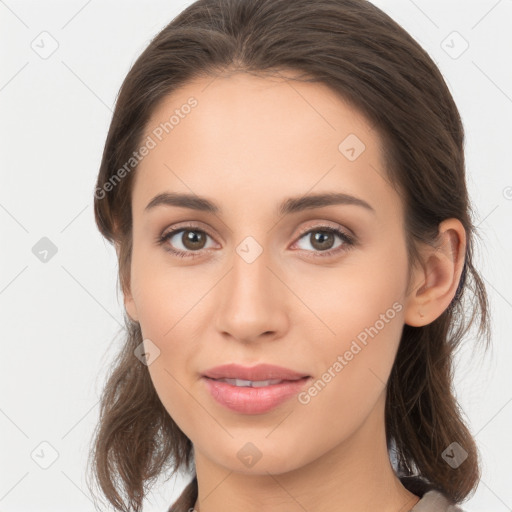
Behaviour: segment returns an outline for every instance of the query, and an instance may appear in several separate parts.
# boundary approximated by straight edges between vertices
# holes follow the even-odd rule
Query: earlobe
[[[126,312],[133,322],[138,322],[137,308],[131,292],[132,286],[132,282],[130,274],[129,266],[124,265],[121,256],[121,245],[116,239],[115,244],[115,249],[120,268],[119,279],[121,290],[123,295],[123,299]]]
[[[464,264],[465,257],[466,237],[465,229],[459,220],[454,218],[443,221],[439,226],[439,241],[436,247],[424,245],[422,257],[422,264],[414,273],[413,281],[418,284],[411,292],[408,297],[404,320],[407,325],[418,327],[428,325],[439,317],[449,306],[457,290]]]
[[[138,318],[137,309],[135,301],[133,297],[132,290],[133,283],[130,276],[126,273],[122,273],[121,278],[121,287],[123,295],[124,304],[126,312],[133,322],[138,322]]]
[[[130,293],[125,293],[124,296],[124,301],[125,309],[128,315],[134,322],[138,322],[137,308],[136,307],[135,302],[133,298]]]

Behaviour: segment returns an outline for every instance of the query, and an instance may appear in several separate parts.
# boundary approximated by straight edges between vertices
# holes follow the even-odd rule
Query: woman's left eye
[[[347,250],[355,245],[355,241],[353,237],[336,228],[329,226],[320,226],[308,230],[300,236],[299,241],[304,239],[316,250],[312,251],[306,250],[313,253],[312,256],[326,257],[344,250]],[[335,240],[336,236],[341,241],[335,246]]]
[[[311,252],[314,257],[325,257],[350,248],[355,245],[355,241],[353,237],[332,226],[319,226],[302,233],[295,245],[304,239],[313,247],[313,251],[300,247],[307,252]],[[192,226],[173,230],[158,237],[157,241],[159,245],[166,245],[165,249],[179,257],[188,257],[193,258],[201,255],[200,250],[211,248],[206,245],[207,239],[211,237],[203,230]],[[181,245],[182,247],[176,248],[176,244]],[[336,237],[339,241],[336,246]]]

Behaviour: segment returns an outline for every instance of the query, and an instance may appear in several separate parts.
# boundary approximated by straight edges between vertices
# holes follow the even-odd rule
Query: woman
[[[452,511],[476,489],[480,475],[478,451],[452,392],[452,354],[478,316],[480,333],[489,335],[487,294],[473,262],[474,228],[465,180],[462,122],[441,74],[427,54],[402,28],[372,4],[358,0],[200,0],[191,5],[157,35],[130,70],[122,86],[106,142],[95,194],[95,215],[100,232],[116,247],[127,321],[127,339],[105,387],[91,460],[93,473],[108,501],[118,510],[140,510],[147,489],[163,471],[189,471],[193,479],[170,511],[294,510],[323,511]]]

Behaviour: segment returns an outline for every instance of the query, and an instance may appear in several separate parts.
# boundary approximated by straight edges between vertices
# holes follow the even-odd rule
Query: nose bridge
[[[231,270],[224,280],[221,292],[221,297],[217,311],[217,327],[221,332],[228,333],[235,338],[250,340],[265,332],[277,333],[285,327],[287,315],[285,309],[285,300],[283,286],[276,278],[268,267],[272,267],[272,255],[252,237],[246,237],[235,249],[231,262]]]

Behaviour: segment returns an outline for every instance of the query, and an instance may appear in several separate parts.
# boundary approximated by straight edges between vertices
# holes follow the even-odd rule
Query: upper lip
[[[254,381],[259,381],[276,379],[285,380],[297,380],[306,377],[310,377],[306,374],[302,373],[286,368],[269,364],[259,364],[255,366],[248,367],[237,364],[227,364],[207,369],[202,375],[209,378],[216,379],[222,379],[226,378],[247,380]]]

